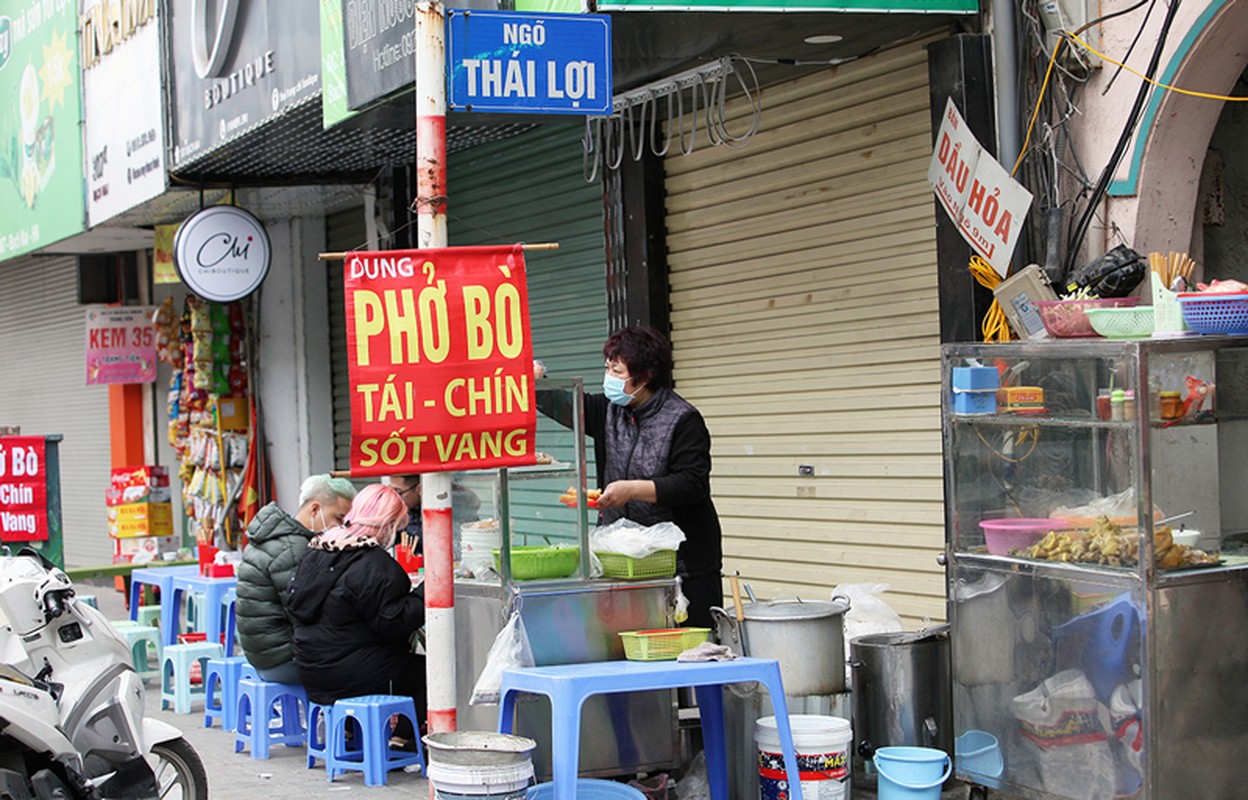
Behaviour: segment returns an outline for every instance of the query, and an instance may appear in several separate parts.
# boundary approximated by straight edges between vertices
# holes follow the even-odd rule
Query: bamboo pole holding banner
[[[428,729],[432,734],[457,730],[456,694],[456,640],[454,598],[451,477],[447,471],[423,474],[421,488],[425,564],[426,664]],[[439,0],[423,0],[415,5],[416,73],[417,194],[416,205],[418,246],[422,249],[447,247],[446,119],[445,8]]]
[[[522,250],[526,252],[533,251],[551,251],[559,249],[559,243],[535,243],[531,244],[521,244]],[[339,260],[345,260],[351,256],[354,251],[345,251],[343,252],[325,252],[318,254],[318,260],[322,261]]]

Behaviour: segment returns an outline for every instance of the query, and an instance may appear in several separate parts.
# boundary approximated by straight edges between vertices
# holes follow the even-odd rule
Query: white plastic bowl
[[[1202,532],[1193,530],[1185,530],[1183,531],[1172,531],[1172,539],[1175,544],[1185,545],[1189,547],[1195,547]]]

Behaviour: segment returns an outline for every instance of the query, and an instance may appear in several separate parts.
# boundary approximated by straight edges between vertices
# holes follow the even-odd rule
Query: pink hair
[[[373,536],[381,546],[388,547],[392,544],[396,533],[408,523],[408,509],[401,496],[391,487],[380,484],[369,484],[357,494],[344,521],[351,531]]]

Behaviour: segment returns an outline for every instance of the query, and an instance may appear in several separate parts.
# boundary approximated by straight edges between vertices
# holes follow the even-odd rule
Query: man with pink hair
[[[294,654],[301,681],[312,701],[326,705],[342,698],[373,694],[410,695],[422,720],[425,712],[425,660],[412,652],[411,639],[424,623],[423,590],[412,587],[410,577],[385,550],[408,521],[408,509],[397,492],[388,486],[373,483],[359,492],[342,526],[332,528],[313,538],[289,586],[289,608],[295,621]],[[395,735],[411,743],[417,734],[403,721]]]

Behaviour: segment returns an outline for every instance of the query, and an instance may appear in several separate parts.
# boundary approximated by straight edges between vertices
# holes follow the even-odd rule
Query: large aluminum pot
[[[849,598],[837,595],[830,601],[806,601],[796,598],[746,603],[743,607],[743,619],[740,623],[722,608],[711,608],[718,640],[741,655],[778,660],[786,695],[796,696],[837,694],[845,690],[843,619],[850,606]]]

